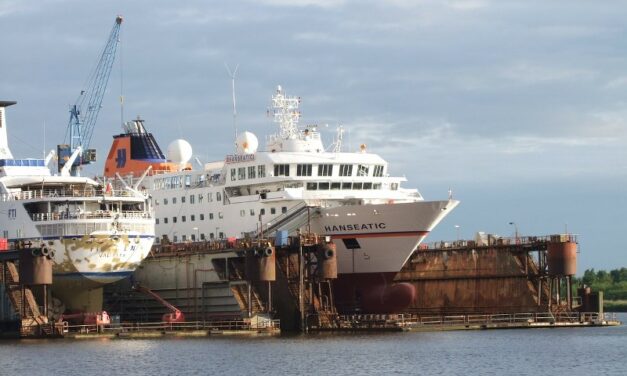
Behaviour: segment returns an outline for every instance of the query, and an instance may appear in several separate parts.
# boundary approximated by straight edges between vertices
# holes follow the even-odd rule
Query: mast
[[[230,77],[231,77],[232,89],[232,93],[233,115],[233,124],[235,136],[234,142],[236,153],[237,151],[237,139],[238,135],[237,120],[236,99],[235,90],[235,83],[236,75],[239,67],[238,63],[233,71],[231,71],[228,65],[225,62],[225,66]]]
[[[300,116],[299,106],[301,101],[300,97],[292,97],[286,96],[283,92],[282,87],[278,84],[276,93],[272,97],[272,105],[271,112],[274,122],[279,125],[279,135],[281,139],[293,139],[299,137],[298,124]]]

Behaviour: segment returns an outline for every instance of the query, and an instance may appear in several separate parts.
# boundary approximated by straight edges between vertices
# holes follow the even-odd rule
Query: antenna
[[[225,61],[225,66],[230,77],[231,77],[232,89],[232,93],[233,115],[233,123],[235,135],[235,147],[237,152],[237,136],[238,138],[237,120],[236,100],[235,91],[235,83],[236,75],[239,67],[238,63],[235,68],[232,72]]]

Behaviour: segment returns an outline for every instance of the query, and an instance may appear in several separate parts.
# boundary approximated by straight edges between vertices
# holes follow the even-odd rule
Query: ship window
[[[211,192],[210,191],[207,195],[208,202],[212,202],[213,200],[213,193]]]
[[[209,236],[210,240],[213,240],[214,238],[214,233],[210,233]]]
[[[381,183],[374,183],[373,185],[373,189],[377,190],[381,189],[382,185]]]
[[[221,192],[216,192],[216,201],[221,202],[222,200],[222,196]]]
[[[195,236],[195,234],[191,234],[190,236],[192,241],[196,241]]]
[[[341,185],[339,182],[335,182],[331,183],[331,190],[339,190]]]
[[[189,200],[190,198],[189,202],[190,204],[194,204],[195,202],[195,195],[190,195]]]
[[[297,176],[312,176],[312,165],[310,164],[297,164]]]
[[[166,217],[163,219],[165,224],[169,223],[168,222],[168,218]]]
[[[183,196],[181,198],[181,203],[185,203],[186,202],[186,198],[187,197]]]
[[[245,210],[240,210],[240,216],[243,217],[244,217],[246,213]]]
[[[260,215],[265,215],[265,208],[261,208],[263,209],[260,209]]]
[[[363,189],[366,190],[372,189],[372,183],[368,182],[364,182],[366,183],[363,183]]]
[[[340,165],[340,170],[339,175],[342,176],[352,176],[352,173],[353,165],[343,164]]]
[[[173,197],[172,199],[172,203],[175,204],[177,203],[177,201],[176,197]]]
[[[397,190],[398,188],[398,183],[391,183],[390,188],[392,190]]]
[[[258,165],[257,167],[258,177],[260,178],[264,178],[266,174],[265,173],[265,165]]]
[[[270,212],[272,215],[276,214],[276,208],[271,208]]]
[[[343,182],[342,185],[342,189],[345,190],[350,190],[352,186],[352,183],[350,182]]]
[[[213,220],[214,218],[214,217],[213,213],[209,213],[209,220]]]
[[[159,200],[157,199],[154,200],[155,206],[159,206]]]
[[[202,240],[202,241],[206,240],[205,233],[201,233],[200,236],[200,240]]]
[[[223,218],[223,214],[224,213],[220,212],[219,211],[218,216],[221,220]]]
[[[317,190],[317,183],[313,182],[308,182],[306,185],[306,189],[309,190]]]
[[[235,181],[236,179],[236,170],[237,169],[233,168],[231,170],[231,181]]]
[[[238,169],[238,180],[242,180],[246,179],[246,169],[245,167],[241,167],[239,168]]]
[[[168,199],[166,198],[163,199],[163,204],[166,205],[168,204]]]
[[[250,215],[253,216],[255,215],[255,210],[254,209],[250,209]]]
[[[369,171],[369,167],[365,165],[358,165],[357,174],[357,176],[368,176]]]
[[[222,239],[224,238],[224,233],[223,232],[219,232],[219,238]]]
[[[274,167],[274,176],[289,176],[289,164],[275,164]]]
[[[186,216],[183,215],[181,218],[182,220],[182,222],[186,222]]]
[[[255,166],[249,166],[248,169],[248,178],[250,179],[254,179],[256,176],[256,170]]]
[[[191,175],[185,175],[185,185],[186,187],[190,187],[191,185]]]
[[[173,217],[173,219],[172,217],[173,223],[177,223],[177,217]]]
[[[361,190],[362,188],[362,184],[361,182],[357,183],[358,182],[354,183],[353,184],[353,190]]]
[[[203,221],[205,219],[204,214],[199,214],[199,220]]]
[[[287,211],[287,207],[282,207],[281,210],[282,213],[286,213]]]
[[[322,164],[318,165],[318,176],[332,176],[333,165],[331,164]]]
[[[383,172],[384,166],[382,165],[376,165],[374,166],[373,175],[375,177],[381,177],[383,176]]]
[[[359,249],[361,248],[359,243],[356,238],[344,238],[346,239],[342,239],[342,240],[344,244],[347,249]]]
[[[201,203],[202,203],[204,199],[204,195],[202,194],[198,194],[198,202]]]
[[[158,225],[159,225],[159,218],[156,218],[155,220],[155,224]]]
[[[329,183],[327,182],[320,182],[318,187],[320,191],[321,190],[329,190]]]
[[[184,243],[187,239],[187,236],[186,235],[182,235],[182,240]]]
[[[178,242],[178,238],[177,235],[174,235],[173,238],[173,242],[176,243]]]
[[[195,215],[190,215],[190,219],[191,221],[195,221]]]

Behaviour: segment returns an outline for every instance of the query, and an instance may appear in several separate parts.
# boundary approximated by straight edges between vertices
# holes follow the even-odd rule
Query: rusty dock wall
[[[572,235],[555,235],[542,237],[488,238],[483,241],[458,241],[450,243],[440,242],[427,247],[423,246],[416,250],[395,278],[396,282],[407,282],[413,284],[417,291],[416,301],[407,309],[407,313],[448,315],[481,313],[485,314],[526,312],[569,311],[573,309],[573,300],[565,291],[570,284],[570,275],[564,275],[573,271],[558,270],[554,266],[549,271],[549,257],[548,250],[551,244],[576,244],[576,238]],[[573,260],[563,260],[568,268],[572,269]]]

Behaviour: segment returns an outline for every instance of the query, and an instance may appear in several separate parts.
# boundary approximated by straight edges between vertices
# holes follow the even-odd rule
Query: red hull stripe
[[[336,234],[330,235],[332,239],[359,238],[368,238],[391,237],[400,237],[416,235],[419,236],[426,236],[430,231],[404,231],[402,232],[394,232],[372,233],[368,233],[346,234]]]

